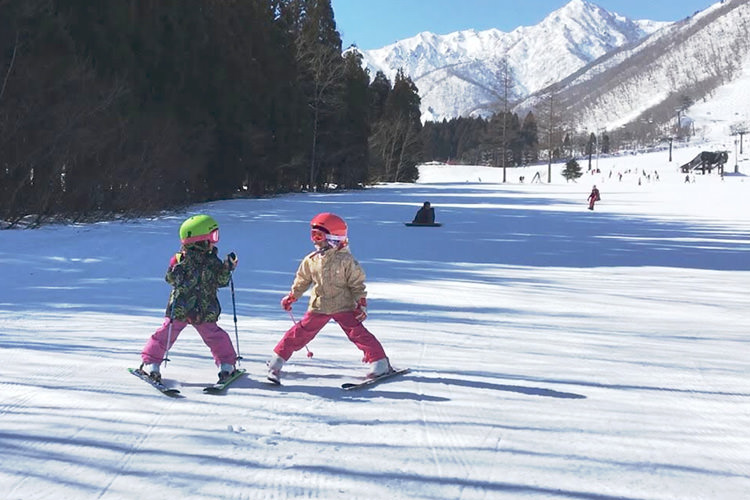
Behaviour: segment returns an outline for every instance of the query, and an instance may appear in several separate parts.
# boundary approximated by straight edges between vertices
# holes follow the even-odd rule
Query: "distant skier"
[[[287,331],[274,349],[274,353],[268,364],[268,379],[279,384],[282,366],[294,353],[306,346],[331,319],[336,321],[348,337],[364,354],[363,361],[370,364],[368,377],[373,378],[390,372],[392,368],[381,344],[362,324],[367,315],[365,273],[348,248],[347,225],[343,219],[333,213],[320,213],[311,220],[311,239],[316,249],[306,256],[299,265],[290,291],[281,301],[282,309],[291,312],[292,306],[311,286],[312,288],[307,310],[302,319]]]
[[[418,211],[415,216],[412,223],[417,224],[434,224],[435,220],[435,210],[431,205],[429,201],[425,201],[422,207]]]
[[[600,201],[601,197],[600,198],[600,193],[596,185],[594,185],[590,194],[588,198],[589,204],[588,209],[590,210],[594,210],[594,205],[596,201]]]
[[[219,225],[213,218],[207,215],[197,215],[186,219],[180,227],[181,251],[172,256],[165,278],[173,288],[170,294],[164,321],[147,342],[143,349],[140,370],[156,381],[161,381],[160,365],[183,329],[190,324],[197,330],[204,342],[210,349],[216,364],[219,368],[219,381],[225,380],[234,372],[237,356],[229,336],[217,323],[221,310],[217,295],[217,289],[228,285],[232,272],[238,264],[237,255],[230,253],[223,262],[217,255],[218,249],[214,246],[219,240]]]

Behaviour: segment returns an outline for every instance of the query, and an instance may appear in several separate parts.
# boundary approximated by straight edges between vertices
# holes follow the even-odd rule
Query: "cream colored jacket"
[[[359,299],[366,296],[365,273],[360,265],[351,253],[348,247],[340,249],[330,248],[324,251],[315,251],[307,255],[299,265],[291,290],[296,300],[298,299],[313,285],[307,311],[329,314],[345,311],[354,310]]]

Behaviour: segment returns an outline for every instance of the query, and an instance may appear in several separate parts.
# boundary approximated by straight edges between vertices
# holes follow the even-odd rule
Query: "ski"
[[[230,385],[246,373],[246,369],[236,369],[228,379],[222,382],[218,382],[214,384],[204,387],[203,392],[209,394],[217,394],[222,392]]]
[[[387,379],[410,372],[410,368],[405,368],[401,369],[395,369],[389,372],[374,378],[370,378],[358,383],[345,383],[341,385],[342,389],[347,390],[352,390],[361,389],[381,382]]]
[[[179,390],[165,386],[163,383],[156,381],[149,377],[146,373],[139,369],[135,368],[128,368],[128,371],[137,377],[143,380],[156,389],[167,396],[172,397],[182,397]]]

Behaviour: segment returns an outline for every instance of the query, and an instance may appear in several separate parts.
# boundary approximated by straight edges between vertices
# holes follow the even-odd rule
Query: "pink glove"
[[[297,300],[291,292],[289,294],[284,297],[281,301],[281,305],[284,310],[289,311],[292,309],[292,304],[297,301]]]
[[[365,320],[367,316],[367,302],[365,297],[361,297],[358,302],[354,312],[356,321],[361,322]]]
[[[183,256],[181,252],[178,252],[173,255],[170,260],[170,268],[173,268],[182,260]]]

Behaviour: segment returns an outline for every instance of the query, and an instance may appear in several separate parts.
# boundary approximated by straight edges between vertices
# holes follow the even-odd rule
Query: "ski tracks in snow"
[[[478,475],[467,456],[466,448],[471,445],[468,438],[460,433],[460,427],[453,421],[446,408],[454,404],[454,396],[451,386],[447,384],[430,384],[418,379],[417,382],[419,407],[423,437],[426,446],[429,450],[434,467],[436,476],[449,482],[455,481],[458,489],[456,498],[460,498],[460,490],[469,482]],[[418,363],[413,373],[423,367],[425,361],[428,357],[428,344],[424,336],[429,335],[425,332],[422,337]],[[445,394],[435,394],[438,388],[447,391]],[[439,396],[438,400],[426,397],[426,392],[432,396]]]
[[[166,416],[171,414],[171,407],[175,404],[177,400],[170,400],[165,398],[167,406],[166,411],[159,411],[154,413],[149,423],[145,425],[143,431],[138,434],[136,434],[128,449],[117,462],[113,468],[115,472],[106,484],[102,488],[96,499],[102,499],[107,495],[115,482],[119,479],[130,474],[131,466],[135,457],[154,433],[154,430],[158,428]]]
[[[464,400],[467,388],[453,385],[463,377],[455,376],[455,381],[438,373],[433,378],[429,374],[436,370],[432,364],[425,369],[425,360],[430,358],[428,349],[436,340],[431,336],[428,343],[425,338],[431,334],[424,332],[418,362],[412,371],[415,375],[423,441],[432,461],[436,477],[444,483],[444,491],[449,491],[452,498],[491,498],[494,493],[487,489],[493,478],[494,467],[486,468],[487,463],[492,464],[502,442],[502,429],[479,417],[484,412],[478,407],[477,420],[466,420],[465,408],[472,403]],[[480,401],[496,397],[483,388],[485,382],[466,380],[465,384],[473,390],[483,391],[486,395],[477,397]],[[475,461],[478,453],[487,456],[487,461]],[[436,364],[440,359],[433,359]]]
[[[450,420],[443,408],[444,402],[427,402],[423,397],[420,402],[421,421],[426,443],[431,452],[437,475],[442,478],[446,477],[445,472],[450,471],[452,477],[459,477],[467,480],[472,474],[472,469],[463,452],[466,445],[456,433],[456,428],[450,424]],[[420,395],[422,390],[420,386]]]

